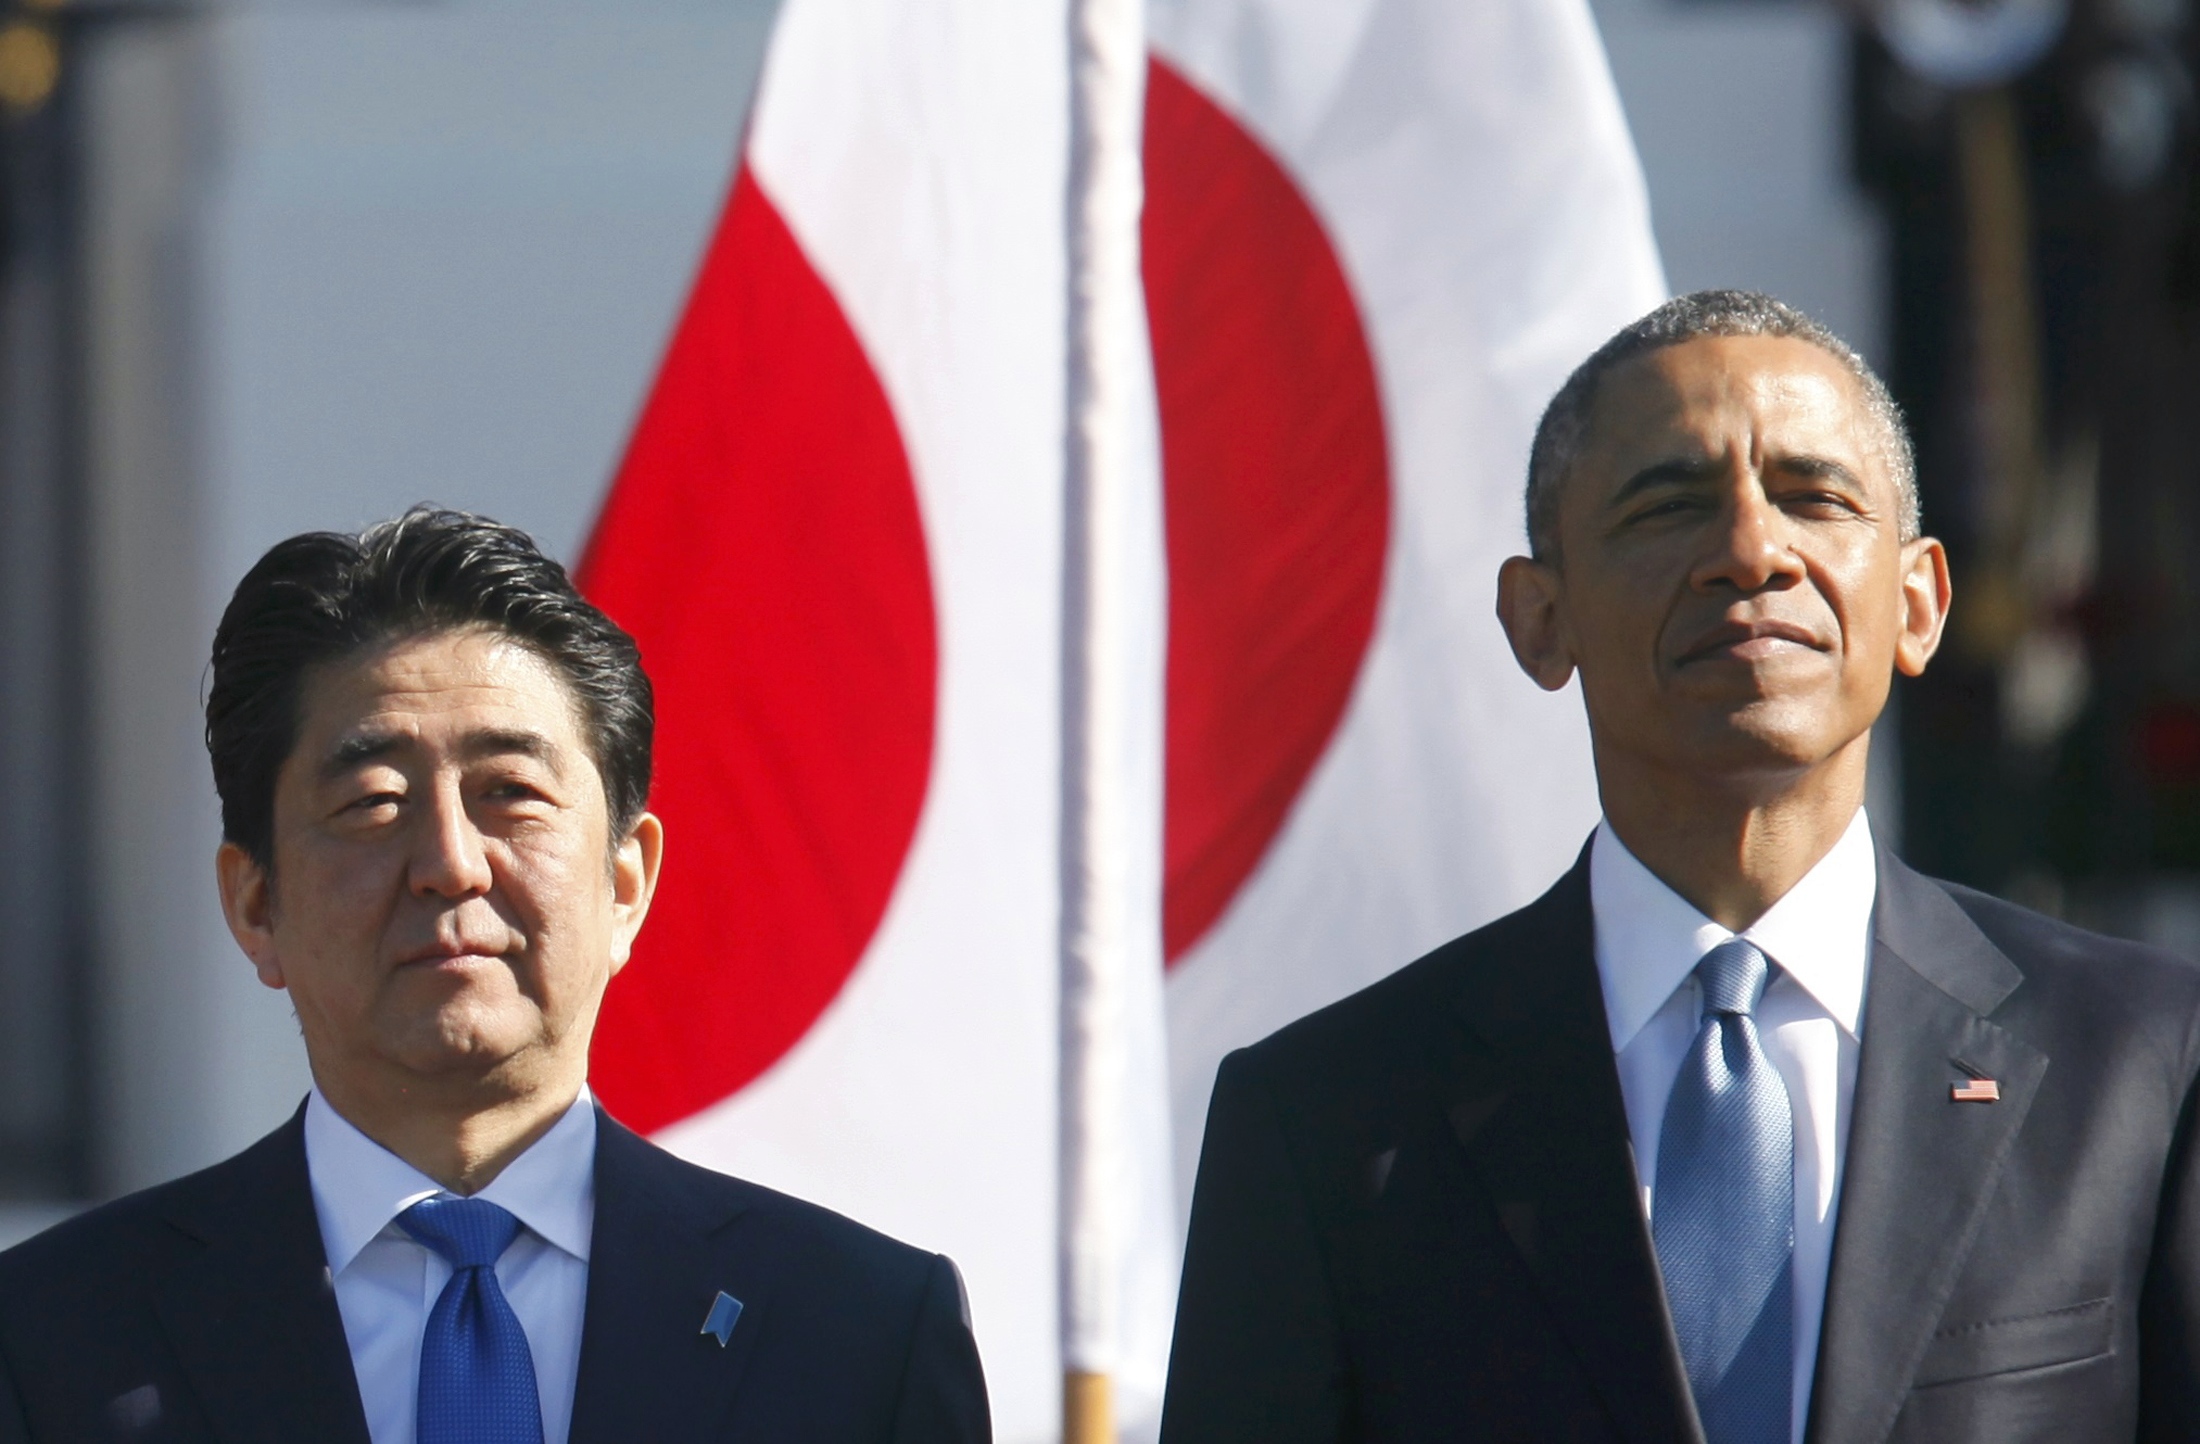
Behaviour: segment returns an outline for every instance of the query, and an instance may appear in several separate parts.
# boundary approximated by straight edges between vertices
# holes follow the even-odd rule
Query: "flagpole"
[[[1069,0],[1071,125],[1067,209],[1069,262],[1064,613],[1061,975],[1060,1310],[1064,1444],[1115,1444],[1113,1376],[1121,1361],[1120,1279],[1128,1229],[1120,1185],[1131,1164],[1126,1112],[1128,971],[1136,959],[1132,787],[1133,637],[1137,608],[1133,489],[1140,479],[1133,410],[1141,401],[1143,317],[1137,233],[1142,194],[1140,134],[1145,58],[1142,0]]]

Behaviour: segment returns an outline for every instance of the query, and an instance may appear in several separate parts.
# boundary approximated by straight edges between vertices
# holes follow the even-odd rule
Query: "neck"
[[[1847,829],[1864,798],[1869,732],[1819,764],[1774,778],[1713,779],[1650,767],[1616,765],[1598,749],[1599,787],[1606,818],[1621,843],[1656,876],[1711,920],[1737,933],[1752,925],[1828,854]]]
[[[315,1080],[331,1107],[368,1137],[456,1195],[469,1196],[481,1190],[554,1126],[578,1097],[583,1080],[579,1074],[521,1089],[503,1089],[485,1099],[481,1080],[469,1078],[457,1087],[449,1080],[410,1080],[393,1087],[366,1086],[315,1068]]]

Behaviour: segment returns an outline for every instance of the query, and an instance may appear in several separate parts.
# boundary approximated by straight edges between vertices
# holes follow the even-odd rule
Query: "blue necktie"
[[[1794,1123],[1786,1087],[1762,1049],[1752,1013],[1768,982],[1769,962],[1755,946],[1737,937],[1708,952],[1695,969],[1703,999],[1699,1029],[1668,1099],[1659,1144],[1653,1210],[1654,1241],[1690,1385],[1710,1444],[1782,1444],[1790,1438],[1793,1356]]]
[[[527,1338],[496,1277],[494,1265],[518,1233],[519,1221],[502,1207],[477,1198],[438,1197],[418,1202],[398,1217],[398,1223],[413,1238],[442,1256],[454,1270],[427,1319],[422,1342],[417,1399],[417,1444],[542,1444],[543,1436],[536,1380]]]

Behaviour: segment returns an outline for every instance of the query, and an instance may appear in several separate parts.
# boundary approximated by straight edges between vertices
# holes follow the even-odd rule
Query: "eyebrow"
[[[393,732],[363,732],[350,735],[342,739],[331,749],[318,770],[323,779],[332,779],[366,762],[398,749],[405,739]]]
[[[554,763],[559,749],[545,734],[523,729],[485,729],[467,734],[462,743],[459,754],[466,760],[515,755]],[[332,779],[364,763],[402,749],[410,740],[406,734],[387,731],[363,731],[343,738],[331,750],[319,769],[322,779]]]
[[[1782,458],[1774,464],[1774,469],[1802,475],[1806,477],[1831,481],[1859,492],[1866,490],[1863,481],[1847,467],[1831,459],[1815,456],[1803,455]]]
[[[1662,485],[1698,483],[1714,479],[1723,468],[1724,462],[1718,458],[1676,458],[1655,463],[1634,474],[1615,491],[1606,504],[1608,508],[1621,506],[1643,492]]]
[[[558,753],[557,745],[546,735],[526,729],[488,729],[467,734],[461,749],[461,755],[470,761],[484,757],[518,755],[545,762],[554,761]]]
[[[1615,491],[1606,504],[1608,508],[1620,506],[1647,490],[1670,484],[1684,485],[1714,479],[1725,465],[1720,458],[1677,458],[1654,463],[1633,475]],[[1767,466],[1766,470],[1828,481],[1860,493],[1865,490],[1863,483],[1850,469],[1831,459],[1809,455],[1778,457]]]

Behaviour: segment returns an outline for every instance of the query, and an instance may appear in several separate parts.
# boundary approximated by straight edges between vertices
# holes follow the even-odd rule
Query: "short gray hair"
[[[1768,295],[1736,290],[1702,290],[1670,300],[1618,332],[1580,365],[1548,404],[1537,427],[1531,451],[1525,497],[1526,523],[1531,552],[1537,560],[1555,563],[1559,559],[1558,512],[1563,484],[1573,469],[1586,438],[1600,383],[1609,371],[1644,354],[1704,337],[1765,336],[1801,340],[1833,356],[1857,380],[1872,418],[1882,433],[1882,456],[1899,490],[1901,540],[1914,540],[1922,531],[1914,451],[1902,413],[1882,380],[1852,347],[1808,315]]]

